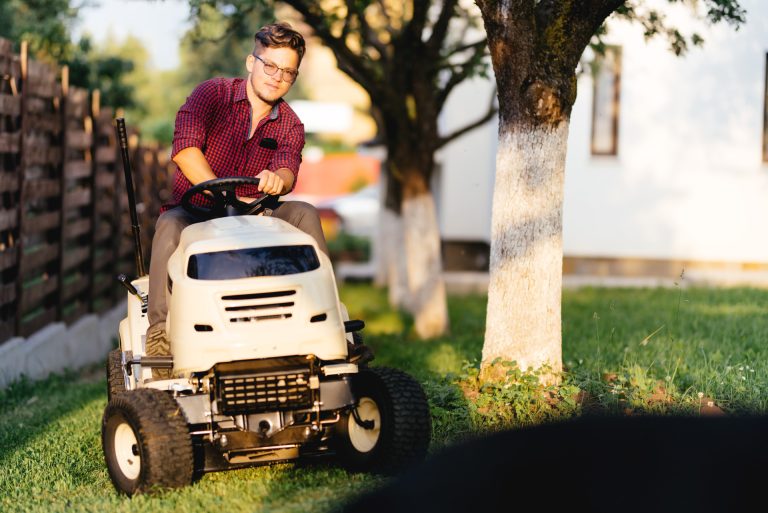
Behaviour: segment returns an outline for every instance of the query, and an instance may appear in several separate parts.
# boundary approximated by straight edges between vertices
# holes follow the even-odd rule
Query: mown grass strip
[[[432,410],[435,448],[478,432],[577,415],[592,407],[603,413],[640,414],[651,412],[698,414],[704,397],[728,413],[765,412],[768,382],[768,317],[764,313],[768,291],[749,289],[582,289],[563,293],[563,354],[567,371],[562,385],[547,391],[507,362],[510,381],[499,385],[473,387],[484,331],[485,299],[482,295],[450,298],[451,334],[435,340],[417,341],[410,335],[411,320],[387,307],[385,293],[364,285],[345,286],[341,294],[353,317],[367,320],[365,339],[376,351],[374,364],[395,366],[413,373],[425,386]],[[279,465],[209,475],[186,489],[129,499],[117,495],[110,484],[102,458],[100,442],[100,419],[107,398],[101,368],[93,371],[56,376],[40,383],[19,383],[0,393],[0,512],[84,511],[149,512],[265,511],[274,512],[332,511],[349,498],[384,483],[381,477],[348,473],[328,463]]]

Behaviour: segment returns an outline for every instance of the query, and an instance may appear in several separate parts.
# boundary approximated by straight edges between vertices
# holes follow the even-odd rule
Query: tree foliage
[[[38,59],[53,62],[60,62],[71,57],[73,49],[71,43],[71,27],[77,17],[79,8],[71,5],[69,0],[0,0],[0,36],[14,42],[18,46],[22,40],[28,41],[31,55]]]
[[[636,0],[623,3],[616,8],[614,12],[615,17],[638,23],[643,27],[645,38],[664,37],[669,42],[670,48],[676,55],[682,55],[693,46],[700,46],[704,43],[704,39],[697,31],[686,34],[670,24],[663,10],[649,5],[641,0]],[[737,28],[746,21],[746,12],[736,0],[668,0],[670,4],[688,5],[693,11],[694,15],[702,18],[711,23],[725,22]],[[599,40],[605,32],[604,26],[596,35]]]
[[[94,47],[89,37],[85,35],[78,43],[72,53],[72,57],[67,63],[70,68],[70,84],[90,90],[98,89],[101,95],[100,102],[104,106],[129,108],[134,107],[134,87],[126,82],[126,76],[135,69],[133,60],[122,57],[119,53],[106,55]]]
[[[196,0],[191,0],[190,5],[193,25],[182,37],[180,48],[181,65],[179,79],[190,88],[203,81],[216,76],[239,76],[243,74],[245,57],[253,50],[253,34],[271,15],[271,9],[256,2],[237,2],[233,4],[216,5]]]

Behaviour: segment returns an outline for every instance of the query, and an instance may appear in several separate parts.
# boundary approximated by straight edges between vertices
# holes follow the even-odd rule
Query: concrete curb
[[[76,370],[88,365],[103,361],[107,354],[113,348],[113,339],[117,337],[119,321],[126,315],[126,304],[124,301],[102,315],[90,314],[83,317],[70,326],[60,323],[50,324],[27,338],[16,337],[0,345],[0,390],[24,376],[32,380],[44,379],[54,373],[62,372],[67,369]]]

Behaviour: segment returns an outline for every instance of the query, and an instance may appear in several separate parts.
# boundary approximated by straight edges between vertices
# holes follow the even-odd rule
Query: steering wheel
[[[253,177],[224,177],[202,182],[192,187],[185,192],[181,200],[181,206],[189,213],[196,216],[206,218],[224,217],[234,215],[249,215],[259,213],[264,207],[263,202],[277,197],[265,194],[251,203],[240,201],[235,192],[236,187],[246,185],[258,186],[260,179]],[[211,206],[193,204],[191,199],[198,195],[203,195],[203,197]]]

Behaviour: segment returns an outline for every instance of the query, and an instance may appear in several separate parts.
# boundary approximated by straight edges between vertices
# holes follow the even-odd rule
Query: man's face
[[[272,77],[264,72],[264,63],[273,64],[281,69],[298,70],[299,60],[298,53],[290,48],[268,48],[260,47],[256,52],[261,61],[253,55],[249,55],[246,60],[246,67],[250,74],[249,78],[253,91],[259,99],[267,103],[273,103],[285,95],[293,84],[284,80],[284,72],[278,70]]]

